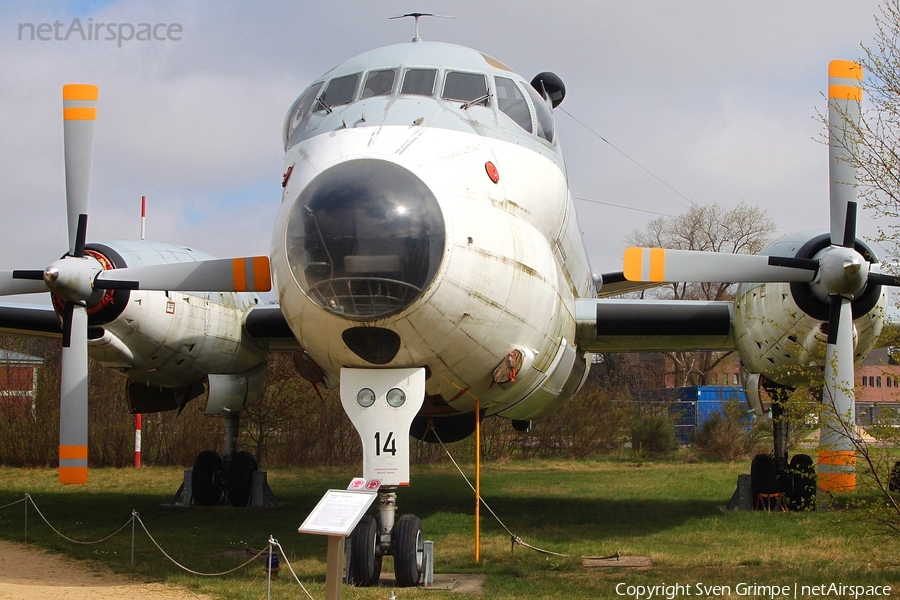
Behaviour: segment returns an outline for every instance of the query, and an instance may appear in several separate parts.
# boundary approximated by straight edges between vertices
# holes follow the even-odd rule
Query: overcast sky
[[[148,237],[188,245],[220,257],[268,253],[280,198],[283,154],[280,129],[288,106],[316,76],[354,55],[387,44],[410,41],[413,21],[387,18],[410,10],[456,17],[421,21],[422,38],[474,47],[501,60],[527,78],[546,70],[557,72],[568,88],[562,108],[610,142],[618,151],[561,111],[555,112],[574,196],[580,224],[595,271],[618,271],[628,234],[662,213],[674,215],[689,209],[688,201],[734,206],[742,201],[765,208],[783,233],[828,226],[827,147],[817,140],[823,131],[815,112],[824,109],[828,60],[860,58],[860,43],[872,44],[879,3],[871,0],[639,1],[630,0],[578,2],[457,0],[202,2],[177,1],[0,2],[0,199],[0,269],[41,268],[66,251],[61,96],[63,83],[88,82],[100,85],[88,241],[139,237],[140,195],[148,195]],[[80,23],[178,25],[166,41],[83,41],[77,33],[67,40],[31,41],[28,26],[60,21],[63,34],[77,17]],[[864,214],[865,232],[875,230]]]

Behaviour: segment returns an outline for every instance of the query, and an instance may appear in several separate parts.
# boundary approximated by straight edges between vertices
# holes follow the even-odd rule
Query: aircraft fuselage
[[[554,135],[549,105],[527,82],[499,62],[475,51],[447,44],[416,42],[379,49],[349,60],[317,80],[293,106],[285,121],[285,189],[273,236],[272,259],[275,286],[282,311],[304,349],[325,372],[329,385],[336,384],[340,367],[427,368],[425,415],[473,411],[477,397],[486,412],[524,420],[544,415],[581,386],[586,357],[575,349],[574,298],[592,296],[594,288],[568,189],[564,161]],[[514,381],[496,386],[491,372],[517,348],[526,358]]]

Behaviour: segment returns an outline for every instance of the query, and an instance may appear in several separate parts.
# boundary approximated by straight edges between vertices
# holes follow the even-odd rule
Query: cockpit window
[[[385,70],[371,71],[367,74],[361,97],[363,99],[375,96],[381,96],[390,95],[393,89],[397,73],[397,69]]]
[[[353,101],[360,77],[360,73],[335,78],[329,82],[321,96],[321,102],[317,103],[316,110],[326,110],[326,107],[332,107],[349,103]]]
[[[554,138],[554,124],[551,110],[546,101],[532,86],[525,86],[534,106],[537,119],[537,135],[551,143]]]
[[[434,90],[437,72],[435,69],[410,68],[405,71],[404,78],[400,93],[408,95],[430,96],[434,94]]]
[[[297,102],[293,111],[286,136],[286,141],[293,133],[301,121],[309,112],[315,98],[322,87],[323,82],[319,82],[309,87],[301,96]]]
[[[451,71],[446,74],[442,96],[443,99],[456,101],[469,102],[475,100],[481,100],[477,104],[483,106],[488,106],[488,101],[487,82],[485,76],[481,74],[458,72]]]
[[[497,105],[500,111],[504,113],[508,116],[518,125],[528,132],[532,133],[532,121],[530,112],[524,95],[513,80],[505,77],[495,77],[495,82],[497,98]]]

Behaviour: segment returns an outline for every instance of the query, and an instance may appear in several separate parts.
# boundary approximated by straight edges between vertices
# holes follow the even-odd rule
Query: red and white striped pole
[[[141,446],[142,424],[142,415],[139,413],[135,415],[135,434],[134,457],[134,464],[135,468],[141,468]],[[141,200],[141,234],[140,239],[144,241],[145,237],[146,203],[146,196],[142,195]]]
[[[139,413],[135,415],[135,441],[134,464],[135,468],[141,468],[141,446],[142,424],[142,415]]]

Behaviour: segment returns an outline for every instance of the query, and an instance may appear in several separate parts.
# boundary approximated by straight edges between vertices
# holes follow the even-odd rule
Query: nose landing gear
[[[351,534],[349,583],[359,586],[373,586],[379,581],[383,555],[393,555],[396,584],[401,587],[418,586],[424,571],[424,545],[421,521],[417,515],[405,514],[395,520],[398,486],[409,486],[409,428],[425,400],[424,369],[346,369],[341,370],[340,392],[343,406],[362,439],[363,451],[363,477],[367,480],[380,479],[378,516],[365,515]]]

